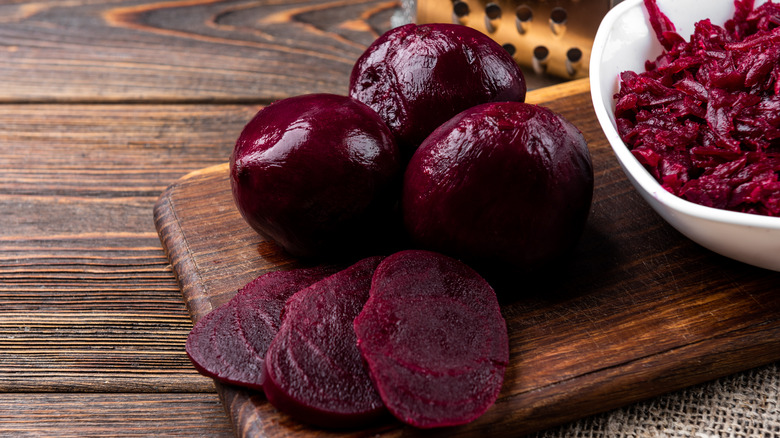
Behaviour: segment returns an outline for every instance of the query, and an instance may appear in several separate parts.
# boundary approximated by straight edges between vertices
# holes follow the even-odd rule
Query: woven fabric
[[[601,414],[592,416],[532,435],[528,438],[734,438],[780,438],[780,362],[719,379]]]

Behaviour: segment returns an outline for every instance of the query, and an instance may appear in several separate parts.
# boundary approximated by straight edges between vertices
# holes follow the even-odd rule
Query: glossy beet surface
[[[287,299],[296,292],[332,274],[336,269],[323,267],[285,271],[276,271],[262,275],[245,286],[231,300],[214,310],[198,321],[189,334],[185,347],[186,352],[198,371],[223,383],[242,386],[258,390],[262,389],[263,363],[266,351],[279,328],[283,306]]]
[[[350,96],[366,103],[379,113],[394,133],[402,150],[409,154],[437,127],[461,111],[482,103],[498,101],[524,101],[526,92],[525,80],[516,62],[499,44],[480,32],[465,26],[450,24],[409,24],[388,31],[374,42],[356,62],[350,78]]]
[[[237,141],[230,162],[232,190],[236,204],[247,222],[261,234],[273,240],[291,255],[307,257],[333,253],[341,249],[348,250],[368,242],[376,242],[397,201],[400,167],[399,153],[389,130],[375,112],[365,105],[348,97],[325,94],[312,94],[285,99],[262,109],[246,126]]]
[[[435,131],[415,153],[405,173],[402,205],[405,225],[414,240],[425,247],[472,261],[493,262],[525,269],[534,269],[564,255],[573,248],[583,230],[589,211],[593,190],[593,171],[587,144],[578,129],[558,115],[542,107],[515,102],[485,104],[463,112]]]
[[[381,418],[386,410],[370,379],[356,344],[353,322],[368,298],[372,275],[381,258],[373,257],[361,261],[293,295],[286,304],[280,329],[267,351],[265,362],[266,376],[263,386],[267,399],[278,409],[306,423],[328,428],[351,428],[365,426]]]
[[[482,415],[495,401],[500,391],[509,357],[507,329],[493,289],[473,270],[459,261],[434,252],[407,250],[390,255],[379,266],[374,274],[370,297],[354,324],[360,350],[368,365],[373,380],[387,408],[398,418],[408,424],[422,428],[442,427],[468,423]]]

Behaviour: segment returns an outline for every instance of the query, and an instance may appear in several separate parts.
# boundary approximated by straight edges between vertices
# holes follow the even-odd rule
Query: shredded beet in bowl
[[[628,178],[648,203],[667,221],[685,235],[703,246],[728,257],[764,268],[780,271],[780,3],[760,0],[626,0],[610,11],[602,22],[595,38],[590,67],[591,92],[595,111],[603,130]]]

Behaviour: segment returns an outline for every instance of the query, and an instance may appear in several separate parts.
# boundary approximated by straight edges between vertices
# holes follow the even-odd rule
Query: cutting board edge
[[[175,239],[174,236],[185,234],[175,210],[174,195],[184,181],[202,174],[219,170],[226,165],[221,164],[194,171],[184,176],[166,188],[158,198],[154,205],[153,212],[155,227],[164,251],[179,285],[180,291],[190,317],[194,323],[214,308],[206,298],[209,294],[200,278],[195,260],[186,244],[182,244],[186,239]],[[197,300],[193,300],[187,297],[205,297]]]
[[[516,395],[536,400],[530,404],[524,414],[519,412],[514,414],[524,427],[523,434],[549,428],[565,422],[617,408],[652,397],[704,382],[780,359],[775,348],[777,336],[761,340],[767,330],[780,335],[780,321],[774,317],[772,327],[761,329],[751,327],[730,331],[719,338],[717,348],[709,349],[712,339],[683,348],[677,348],[612,367],[604,368],[595,373],[573,376],[566,382]],[[186,189],[191,185],[188,181],[197,182],[199,178],[215,174],[227,175],[229,164],[223,163],[189,173],[167,188],[155,205],[155,222],[161,241],[181,287],[187,308],[194,320],[212,308],[188,301],[187,296],[209,297],[208,285],[199,284],[198,263],[192,259],[193,250],[185,244],[176,245],[172,238],[175,233],[184,233],[183,224],[176,216],[177,198],[179,207],[187,195]],[[252,397],[228,387],[218,387],[220,398],[238,436],[261,436],[267,424],[258,421],[257,412],[252,410]],[[678,368],[668,374],[660,373],[651,378],[641,397],[631,391],[632,385],[614,381],[612,386],[596,385],[599,375],[613,373],[624,367],[634,368],[633,376],[640,375],[649,362],[661,363],[665,367]],[[573,93],[588,93],[588,80],[580,80],[566,85],[565,89],[557,87],[529,92],[527,101],[531,103],[553,101],[564,98]],[[602,402],[602,406],[580,405],[571,401],[566,406],[565,395],[572,388],[584,389]],[[724,362],[713,361],[718,371],[705,367],[698,369],[697,364],[707,356],[720,355],[725,352],[728,356]],[[750,347],[756,348],[759,355],[741,365],[737,359],[740,351],[748,351]],[[478,422],[471,428],[462,429],[460,436],[491,429],[492,425]],[[740,347],[729,346],[727,340],[744,339],[744,345]],[[671,358],[693,352],[686,362],[677,362]],[[536,423],[532,426],[521,419],[525,415],[531,415]],[[555,400],[564,399],[564,403],[556,408],[557,402],[549,399],[551,389]],[[614,391],[622,394],[619,403],[610,397]],[[404,429],[392,429],[387,435],[403,434]]]

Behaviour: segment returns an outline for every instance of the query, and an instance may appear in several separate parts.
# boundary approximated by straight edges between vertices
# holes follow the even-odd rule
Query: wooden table
[[[308,92],[346,93],[346,79],[357,56],[386,28],[397,3],[390,1],[202,1],[116,0],[66,2],[62,1],[0,1],[0,435],[99,436],[114,433],[148,436],[230,436],[234,435],[211,380],[197,374],[182,349],[192,322],[153,224],[153,204],[167,186],[190,171],[225,162],[242,127],[261,106],[276,99]]]
[[[22,0],[0,4],[0,435],[63,436],[231,436],[235,435],[211,380],[197,374],[184,353],[184,342],[192,324],[171,266],[154,227],[153,206],[165,188],[189,172],[226,162],[239,130],[260,107],[276,99],[311,92],[345,93],[352,64],[366,46],[388,27],[397,2],[376,0],[318,1],[119,0],[93,1]]]

